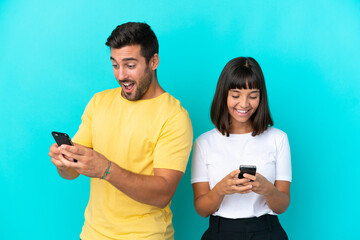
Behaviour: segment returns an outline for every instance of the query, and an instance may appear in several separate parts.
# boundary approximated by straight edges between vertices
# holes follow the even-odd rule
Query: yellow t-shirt
[[[121,167],[135,173],[150,175],[154,175],[154,168],[161,168],[177,170],[184,172],[187,164],[192,145],[193,136],[191,122],[187,112],[176,99],[166,92],[153,99],[133,101],[128,101],[121,96],[121,88],[116,88],[95,94],[88,104],[82,117],[82,123],[72,141],[85,146],[90,147]],[[92,177],[89,202],[85,212],[85,222],[80,236],[84,240],[135,239],[157,240],[162,239],[173,239],[172,214],[169,205],[163,209],[135,201],[106,181]]]

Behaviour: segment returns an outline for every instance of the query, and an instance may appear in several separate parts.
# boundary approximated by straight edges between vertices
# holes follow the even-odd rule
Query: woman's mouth
[[[249,109],[247,110],[240,109],[242,110],[238,109],[235,109],[235,110],[238,114],[240,116],[245,116],[251,111]]]
[[[235,109],[237,112],[242,113],[246,113],[250,111],[248,110],[241,110]]]

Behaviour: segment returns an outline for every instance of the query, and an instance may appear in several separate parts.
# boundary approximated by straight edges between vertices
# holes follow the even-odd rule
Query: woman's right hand
[[[252,188],[252,185],[242,185],[251,181],[250,180],[250,179],[245,178],[239,179],[237,174],[241,173],[239,169],[233,171],[226,176],[219,182],[215,185],[214,189],[217,194],[221,196],[237,193],[242,194],[250,193]]]

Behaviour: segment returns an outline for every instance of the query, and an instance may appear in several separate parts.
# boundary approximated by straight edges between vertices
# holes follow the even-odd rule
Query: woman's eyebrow
[[[259,90],[255,90],[251,92],[249,93],[259,93],[261,91]]]
[[[229,91],[233,92],[240,93],[240,90],[236,89],[232,89]],[[248,94],[254,93],[258,93],[261,91],[258,89],[253,91],[252,91]]]

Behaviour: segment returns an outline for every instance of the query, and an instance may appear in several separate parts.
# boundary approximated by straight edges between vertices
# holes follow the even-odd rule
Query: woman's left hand
[[[265,177],[258,173],[255,174],[257,175],[244,174],[244,177],[249,179],[252,180],[253,180],[253,182],[249,182],[243,185],[246,185],[251,184],[252,186],[252,191],[258,194],[266,196],[267,195],[271,193],[275,187],[272,183],[268,181]]]

